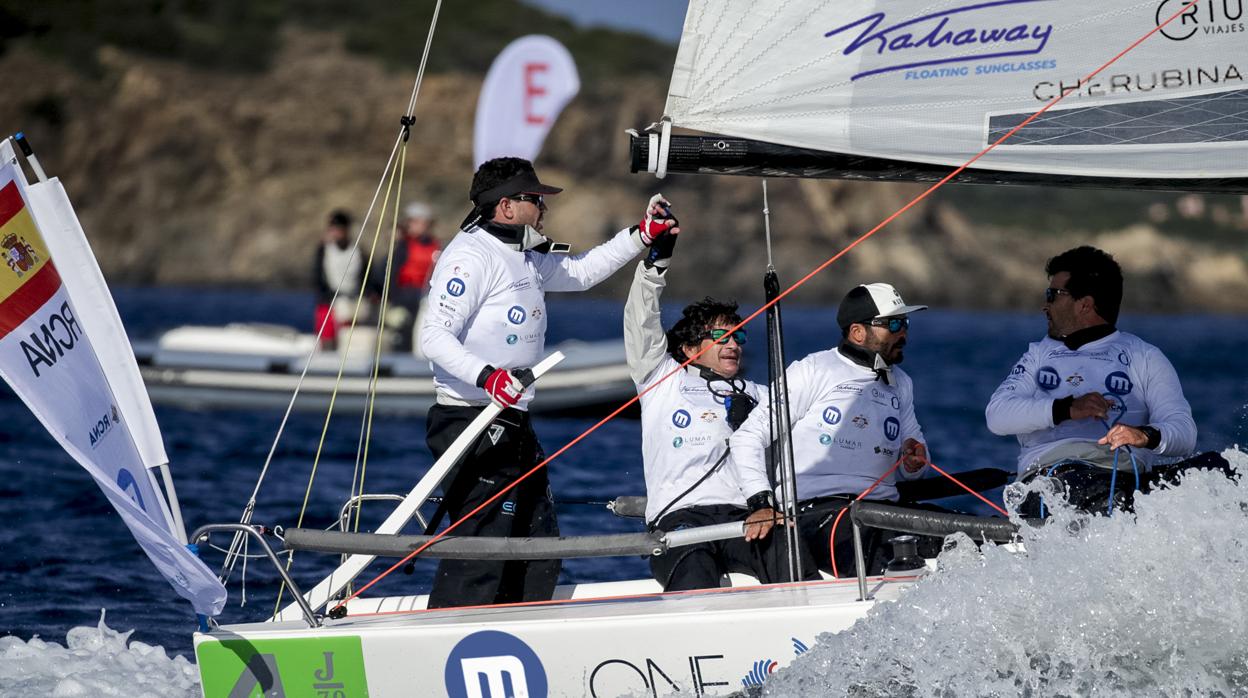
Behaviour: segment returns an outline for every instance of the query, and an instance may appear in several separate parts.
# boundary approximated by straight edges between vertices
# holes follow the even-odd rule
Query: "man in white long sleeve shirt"
[[[900,460],[901,464],[868,495],[868,499],[897,501],[896,479],[920,478],[927,466],[927,453],[922,430],[915,416],[912,379],[899,367],[908,335],[909,315],[927,306],[908,306],[891,284],[875,283],[852,288],[841,303],[836,317],[844,335],[838,348],[819,352],[791,364],[787,374],[799,510],[798,523],[803,538],[820,567],[831,572],[832,550],[829,541],[836,514]],[[770,410],[760,407],[730,439],[731,462],[744,492],[752,494],[772,488],[764,464],[764,452],[770,440]],[[850,525],[844,521],[836,530],[836,570],[842,577],[855,572]],[[877,573],[881,566],[879,531],[867,536],[869,573]]]
[[[775,517],[770,489],[748,502],[727,466],[728,438],[758,403],[767,401],[766,388],[740,377],[746,331],[730,332],[740,321],[736,305],[708,298],[683,308],[682,317],[666,334],[661,325],[659,297],[665,289],[670,258],[679,227],[658,238],[646,258],[638,264],[624,312],[625,349],[631,375],[640,393],[644,468],[647,496],[646,517],[648,528],[669,531],[691,527],[746,521],[746,537],[675,548],[666,555],[650,557],[652,573],[667,592],[716,587],[726,572],[748,573],[764,583],[789,580],[778,576],[785,558],[785,536],[767,536]],[[693,355],[699,358],[681,368]]]
[[[427,443],[438,458],[491,400],[506,408],[449,475],[442,507],[455,521],[500,492],[544,458],[527,409],[536,391],[525,389],[532,380],[530,368],[544,358],[547,318],[544,294],[549,291],[582,291],[595,285],[623,266],[670,225],[654,217],[658,205],[651,206],[642,222],[583,254],[566,254],[567,246],[551,242],[542,233],[546,197],[562,190],[540,182],[529,161],[518,158],[499,158],[482,163],[474,177],[469,196],[475,207],[436,263],[431,280],[431,307],[420,330],[421,350],[433,363],[437,403],[428,411]],[[551,598],[561,567],[561,560],[517,561],[442,560],[435,577],[429,605],[435,607],[545,600]],[[456,535],[505,536],[557,536],[558,530],[546,470],[540,470],[455,529]],[[443,512],[439,511],[430,528],[436,526]]]
[[[1121,268],[1111,256],[1098,249],[1084,245],[1050,259],[1045,269],[1051,280],[1046,291],[1044,309],[1048,322],[1048,337],[1031,345],[994,393],[986,409],[987,426],[995,434],[1017,436],[1021,448],[1017,466],[1020,480],[1043,472],[1065,480],[1072,504],[1098,510],[1108,507],[1112,469],[1126,470],[1128,477],[1117,477],[1119,502],[1125,504],[1134,485],[1132,457],[1142,477],[1159,455],[1186,456],[1195,448],[1197,430],[1175,370],[1160,350],[1134,335],[1115,329],[1123,288]]]

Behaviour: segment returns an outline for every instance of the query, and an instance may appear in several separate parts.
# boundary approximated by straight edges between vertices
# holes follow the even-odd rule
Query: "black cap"
[[[553,195],[562,192],[561,188],[543,184],[538,178],[531,162],[521,158],[508,157],[491,159],[482,164],[475,173],[470,190],[470,199],[474,205],[478,206],[495,203],[503,198],[519,194]]]
[[[344,210],[339,209],[332,212],[328,220],[328,225],[333,226],[347,228],[351,228],[351,215]]]
[[[848,292],[838,308],[837,323],[843,330],[856,323],[865,323],[876,318],[907,315],[912,312],[927,309],[927,306],[910,306],[905,304],[900,295],[893,286],[883,283],[875,283],[866,285],[859,285]]]

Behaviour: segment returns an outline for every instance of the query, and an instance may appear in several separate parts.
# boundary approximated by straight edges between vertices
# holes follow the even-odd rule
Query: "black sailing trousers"
[[[447,476],[443,507],[453,523],[509,485],[545,458],[532,427],[528,412],[509,408],[500,414]],[[551,599],[562,566],[562,560],[512,561],[476,560],[440,560],[428,604],[433,608],[547,600]],[[546,469],[541,469],[455,529],[451,535],[501,537],[547,537],[560,535]],[[436,460],[484,408],[434,405],[427,417],[427,443]]]
[[[752,575],[765,584],[789,581],[787,558],[787,540],[781,527],[776,525],[765,539],[747,542],[741,537],[674,548],[663,555],[650,557],[651,570],[655,579],[663,585],[665,591],[680,591],[718,587],[722,575],[732,572]],[[749,513],[745,508],[726,505],[696,505],[676,510],[662,517],[654,528],[667,532],[693,527],[743,521]],[[819,579],[818,571],[806,550],[801,550],[806,580]]]

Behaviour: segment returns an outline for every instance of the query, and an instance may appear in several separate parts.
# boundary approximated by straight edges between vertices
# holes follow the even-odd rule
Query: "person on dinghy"
[[[336,349],[336,341],[339,327],[350,324],[355,297],[364,281],[363,277],[364,261],[361,254],[357,254],[350,236],[351,216],[344,210],[334,210],[327,221],[325,231],[315,253],[312,268],[312,279],[316,293],[315,330],[321,330],[320,338],[321,348]]]
[[[894,287],[883,282],[854,287],[843,299],[836,314],[843,338],[836,348],[812,354],[787,367],[798,507],[798,527],[803,541],[821,569],[833,572],[832,553],[829,543],[836,515],[895,465],[899,466],[865,496],[871,500],[898,501],[897,479],[913,480],[923,476],[928,464],[926,442],[914,411],[913,383],[899,365],[908,336],[909,315],[928,307],[906,305]],[[771,439],[769,408],[762,406],[730,437],[730,462],[745,492],[758,496],[773,492],[765,463],[765,451]],[[835,530],[835,572],[841,577],[856,573],[850,524],[843,522]],[[868,574],[880,574],[886,561],[882,530],[863,528]]]
[[[540,182],[529,160],[505,156],[484,162],[475,173],[469,193],[473,208],[436,262],[431,281],[432,307],[420,326],[419,340],[423,353],[433,364],[437,402],[427,413],[427,442],[435,457],[441,456],[454,440],[491,401],[505,408],[450,474],[441,507],[430,526],[433,530],[444,513],[457,521],[545,459],[527,411],[535,392],[525,388],[533,380],[530,368],[544,358],[547,317],[544,295],[549,291],[581,291],[597,285],[653,243],[673,223],[656,217],[658,210],[652,203],[639,224],[622,230],[606,242],[584,253],[568,254],[568,246],[544,237],[545,198],[563,190]],[[429,599],[429,608],[551,599],[562,561],[441,560]],[[459,526],[455,535],[534,537],[557,536],[559,532],[547,474],[543,468]]]
[[[771,556],[783,555],[784,536],[767,536],[777,515],[769,492],[747,501],[727,465],[729,436],[767,395],[766,388],[740,377],[747,332],[729,330],[741,322],[736,304],[708,298],[683,308],[682,317],[665,333],[661,325],[660,302],[679,229],[675,225],[655,241],[645,259],[638,264],[624,311],[625,351],[631,374],[640,394],[647,527],[667,532],[692,527],[746,521],[746,536],[682,547],[649,559],[653,576],[668,591],[719,587],[722,576],[730,572],[749,574],[764,583],[783,581],[771,573],[781,567]],[[657,194],[653,200],[670,213],[669,204]],[[700,352],[704,353],[683,369],[679,366]]]
[[[406,205],[397,226],[401,236],[396,242],[393,258],[389,263],[376,265],[377,287],[382,289],[387,267],[390,275],[390,297],[385,319],[386,325],[394,330],[396,340],[393,347],[395,351],[409,353],[414,350],[415,326],[429,282],[433,267],[440,253],[441,246],[433,233],[436,220],[432,207],[422,202],[412,202]]]
[[[1188,456],[1196,447],[1197,429],[1175,369],[1160,349],[1116,327],[1123,291],[1122,270],[1110,254],[1085,245],[1059,254],[1045,264],[1049,282],[1042,307],[1048,321],[1047,336],[1030,346],[992,396],[986,409],[987,426],[995,435],[1016,436],[1021,447],[1017,467],[1020,481],[1043,475],[1059,478],[1066,486],[1069,501],[1080,508],[1103,511],[1129,504],[1138,482],[1145,478],[1158,456]],[[1040,502],[1034,497],[1024,505],[1025,515],[1037,515]]]

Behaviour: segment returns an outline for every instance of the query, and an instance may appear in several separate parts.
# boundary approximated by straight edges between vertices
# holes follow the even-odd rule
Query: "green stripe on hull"
[[[202,643],[196,650],[205,698],[293,698],[297,696],[320,698],[354,698],[367,696],[368,692],[360,637],[354,636],[273,640],[257,640],[233,639]]]

